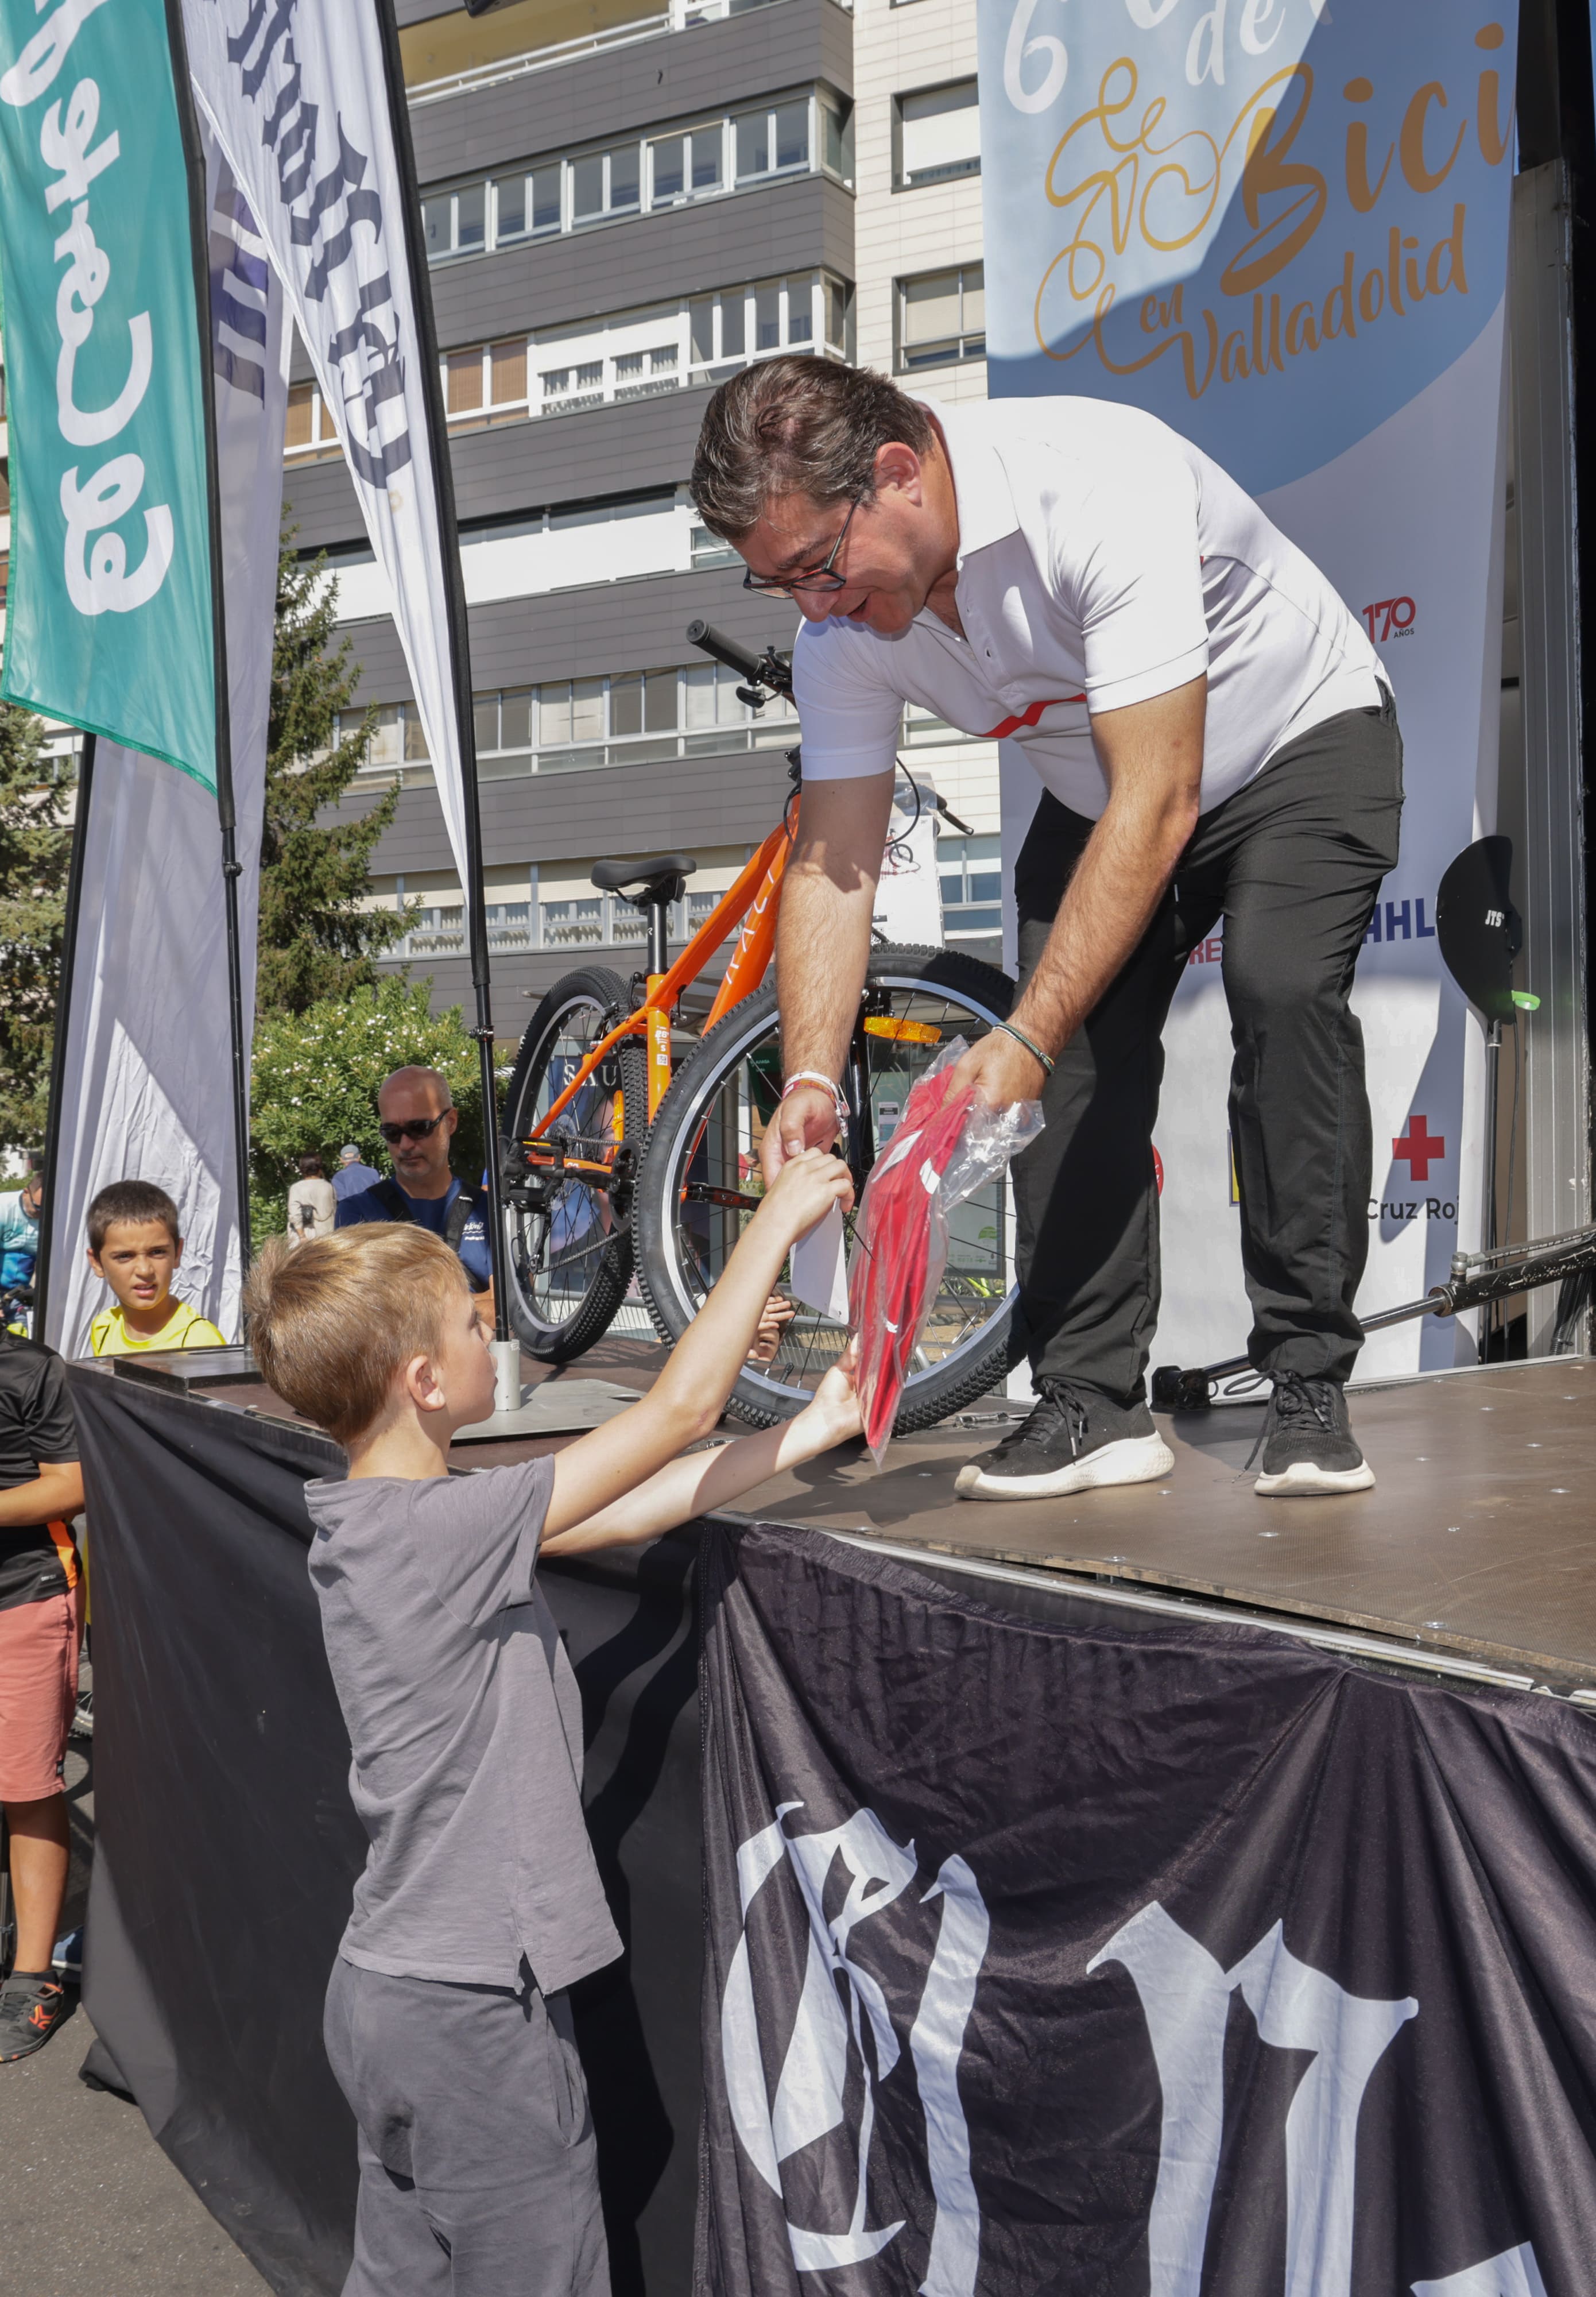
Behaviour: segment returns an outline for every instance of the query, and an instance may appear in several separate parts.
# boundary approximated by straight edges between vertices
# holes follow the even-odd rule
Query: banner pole
[[[62,1128],[62,1107],[87,834],[97,737],[90,731],[85,735],[78,775],[64,910],[62,954],[56,997],[43,1167],[44,1198],[34,1283],[33,1336],[44,1340],[52,1262],[52,1238]]]
[[[481,1070],[489,1213],[487,1226],[494,1292],[496,1341],[506,1344],[511,1339],[504,1264],[504,1230],[490,980],[468,630],[450,457],[430,278],[423,252],[424,240],[421,202],[392,0],[374,0],[383,45],[385,83],[406,216],[407,259],[423,366],[429,442],[441,546],[463,794],[467,884],[464,889]]]
[[[189,70],[180,0],[165,0],[176,103],[187,173],[205,438],[214,674],[217,795],[220,835],[227,965],[232,1088],[241,1287],[252,1258],[249,1176],[249,1079],[243,994],[238,888],[243,868],[237,858],[218,468],[204,162]]]

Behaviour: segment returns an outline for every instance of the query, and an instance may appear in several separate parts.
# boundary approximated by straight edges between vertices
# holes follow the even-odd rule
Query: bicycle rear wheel
[[[654,1117],[638,1174],[633,1214],[642,1287],[662,1338],[678,1340],[695,1316],[761,1193],[758,1145],[779,1099],[782,1074],[776,990],[768,984],[735,1007],[681,1066]],[[898,1434],[929,1426],[989,1390],[1008,1367],[1013,1297],[1013,1197],[1006,1174],[953,1211],[948,1269],[923,1332],[895,1427]],[[999,970],[957,951],[890,947],[871,953],[866,989],[868,1125],[875,1146],[885,1146],[917,1079],[954,1036],[975,1041],[1009,1011],[1014,984]],[[763,1427],[797,1413],[846,1343],[847,1325],[799,1303],[769,1363],[748,1366],[736,1383],[730,1407],[741,1419]]]
[[[629,1008],[629,987],[604,967],[583,967],[563,977],[544,999],[526,1033],[512,1075],[505,1104],[507,1314],[522,1346],[539,1361],[559,1363],[579,1357],[608,1330],[625,1298],[634,1269],[627,1199],[627,1144],[641,1144],[647,1124],[646,1067],[640,1042],[630,1038],[615,1046],[547,1131],[533,1143],[531,1137],[596,1044]],[[647,1329],[640,1305],[636,1321]]]

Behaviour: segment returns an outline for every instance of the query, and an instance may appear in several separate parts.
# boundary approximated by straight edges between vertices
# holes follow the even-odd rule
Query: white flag
[[[433,763],[440,804],[463,885],[467,882],[465,805],[447,606],[445,564],[424,382],[424,367],[407,254],[407,224],[387,95],[376,0],[302,7],[293,0],[183,0],[194,92],[256,215],[341,442],[374,555],[387,575],[398,629]]]
[[[215,795],[168,764],[103,741],[97,748],[86,829],[53,1196],[47,1338],[70,1357],[86,1352],[90,1320],[109,1297],[85,1263],[86,1207],[102,1187],[119,1179],[144,1179],[165,1188],[177,1202],[186,1248],[173,1289],[234,1338],[238,1333],[241,1278],[220,825]],[[230,170],[208,138],[210,299],[237,842],[246,1064],[254,999],[256,936],[288,362],[283,298],[267,265],[266,247]]]

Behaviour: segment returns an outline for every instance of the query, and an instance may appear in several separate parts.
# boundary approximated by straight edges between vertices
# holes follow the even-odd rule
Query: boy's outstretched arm
[[[791,1420],[703,1453],[673,1460],[610,1507],[542,1543],[542,1552],[562,1555],[641,1542],[735,1501],[763,1482],[860,1433],[861,1416],[855,1387],[856,1368],[851,1346],[843,1360],[827,1372],[809,1405]]]
[[[758,1323],[791,1246],[819,1222],[835,1202],[846,1209],[852,1198],[848,1169],[827,1152],[810,1149],[785,1165],[745,1231],[723,1272],[652,1389],[637,1405],[557,1454],[544,1537],[548,1542],[603,1512],[714,1428],[748,1354]]]

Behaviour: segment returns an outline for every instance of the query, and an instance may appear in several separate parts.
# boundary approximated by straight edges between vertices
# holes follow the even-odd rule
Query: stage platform
[[[956,1498],[957,1470],[1004,1431],[975,1418],[893,1443],[880,1473],[859,1446],[765,1485],[742,1503],[748,1517],[864,1535],[940,1557],[976,1559],[1141,1586],[1345,1627],[1574,1690],[1596,1684],[1596,1364],[1583,1357],[1439,1374],[1353,1393],[1353,1425],[1378,1478],[1374,1491],[1334,1500],[1263,1500],[1243,1468],[1263,1421],[1263,1404],[1220,1405],[1206,1414],[1159,1416],[1176,1465],[1162,1482],[1058,1500],[988,1503]]]
[[[1456,1371],[1354,1390],[1354,1426],[1378,1480],[1374,1491],[1337,1500],[1260,1500],[1244,1467],[1263,1420],[1263,1403],[1222,1404],[1205,1414],[1159,1416],[1176,1462],[1163,1482],[1052,1501],[990,1503],[956,1498],[957,1470],[1005,1432],[998,1404],[926,1434],[893,1441],[881,1472],[854,1445],[749,1494],[738,1516],[864,1537],[935,1558],[1062,1574],[1105,1591],[1118,1587],[1223,1607],[1235,1615],[1310,1623],[1381,1640],[1392,1652],[1475,1665],[1596,1701],[1596,1361],[1575,1357]],[[558,1447],[652,1382],[667,1352],[646,1343],[611,1338],[557,1376],[525,1360],[545,1432],[457,1444],[461,1466],[487,1467]],[[165,1358],[174,1380],[226,1407],[290,1417],[282,1401],[235,1369],[213,1382],[193,1359]],[[564,1388],[574,1406],[561,1433],[556,1399]]]

